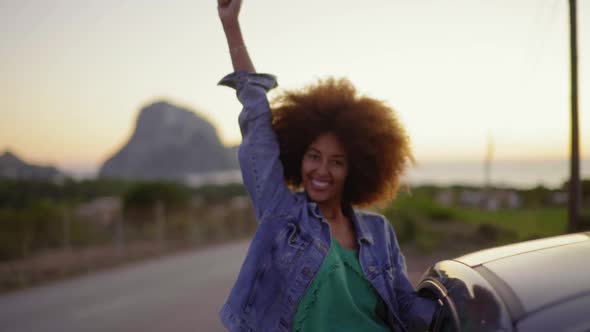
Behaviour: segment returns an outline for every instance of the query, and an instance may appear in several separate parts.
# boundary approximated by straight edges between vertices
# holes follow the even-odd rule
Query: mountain
[[[213,125],[190,110],[176,106],[164,101],[160,101],[142,108],[136,121],[135,129],[128,142],[102,165],[99,172],[99,177],[111,177],[133,179],[162,179],[175,180],[184,179],[187,175],[235,169],[238,167],[234,149],[225,147],[221,142]]]
[[[29,164],[23,161],[13,153],[7,150],[0,157],[0,178],[36,179],[43,180],[56,180],[65,176],[53,166],[45,166]]]

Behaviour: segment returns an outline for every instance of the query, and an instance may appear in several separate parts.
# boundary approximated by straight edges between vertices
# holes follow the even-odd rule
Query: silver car
[[[590,232],[566,235],[518,243],[475,252],[455,259],[438,262],[427,270],[419,283],[418,290],[422,296],[438,299],[441,306],[433,331],[590,331]]]

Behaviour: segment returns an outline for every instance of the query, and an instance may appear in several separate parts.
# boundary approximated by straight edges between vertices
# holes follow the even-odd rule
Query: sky
[[[244,36],[257,70],[277,75],[280,88],[298,88],[325,76],[348,77],[362,93],[385,101],[395,109],[408,130],[418,161],[483,160],[489,142],[493,142],[493,157],[498,160],[565,159],[569,154],[569,50],[568,5],[566,0],[419,0],[334,0],[312,1],[244,0],[241,16]],[[220,78],[231,71],[231,63],[214,0],[54,0],[50,1],[0,0],[0,154],[7,148],[29,162],[54,165],[64,170],[93,172],[108,158],[125,144],[134,129],[135,120],[141,107],[158,100],[165,100],[192,110],[214,123],[224,144],[236,145],[241,140],[236,118],[241,109],[232,90],[215,85]],[[583,159],[590,155],[590,122],[589,105],[590,3],[578,0],[580,146]]]

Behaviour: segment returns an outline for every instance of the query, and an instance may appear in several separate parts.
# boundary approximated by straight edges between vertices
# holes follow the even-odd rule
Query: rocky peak
[[[64,175],[52,166],[46,166],[29,164],[20,159],[17,155],[8,150],[6,150],[0,157],[0,177],[8,178],[29,179],[34,179],[55,180],[63,177]]]
[[[138,115],[134,131],[129,140],[123,147],[102,165],[99,175],[105,177],[117,177],[139,179],[181,179],[190,174],[232,169],[237,168],[237,162],[231,151],[222,145],[213,125],[191,110],[177,106],[165,101],[158,101],[142,108]]]

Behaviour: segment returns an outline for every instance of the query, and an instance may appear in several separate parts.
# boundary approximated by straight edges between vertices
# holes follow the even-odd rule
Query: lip
[[[331,184],[331,182],[329,181],[324,181],[315,179],[311,179],[310,184],[311,182],[311,187],[315,190],[325,190],[329,188]]]

